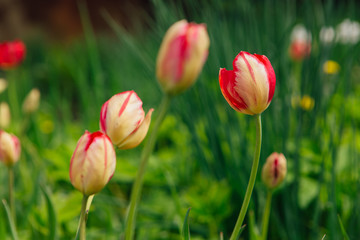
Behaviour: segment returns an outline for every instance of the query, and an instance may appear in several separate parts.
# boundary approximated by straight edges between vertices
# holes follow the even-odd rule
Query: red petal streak
[[[240,111],[247,108],[247,106],[239,94],[238,94],[234,88],[235,86],[235,72],[232,70],[227,70],[223,68],[221,68],[219,74],[219,81],[221,90],[224,96],[231,106],[236,109]]]
[[[248,56],[252,57],[252,55],[246,52],[242,51],[239,55],[241,56],[247,66],[250,73],[251,77],[256,84],[255,76],[253,70],[246,57],[244,56],[246,55],[250,55]]]
[[[274,70],[270,62],[266,56],[262,55],[254,54],[255,57],[263,64],[264,64],[266,72],[267,72],[269,86],[269,90],[268,101],[269,103],[272,99],[274,94],[276,82],[276,78]]]
[[[106,120],[108,105],[109,101],[110,100],[106,101],[103,105],[101,109],[100,118],[100,125],[101,131],[102,131],[106,133]]]
[[[84,134],[84,135],[81,136],[80,139],[79,139],[73,154],[71,158],[69,173],[71,182],[72,180],[72,167],[75,155],[76,155],[76,151],[77,152],[80,145],[80,143],[84,137],[85,137],[90,134],[90,133],[86,130]]]
[[[104,134],[102,132],[98,131],[93,133],[89,135],[88,136],[88,140],[85,147],[85,151],[87,151],[90,146],[95,140],[98,137],[103,137]]]
[[[278,160],[277,157],[274,161],[274,181],[275,183],[277,179],[279,174],[278,164]]]
[[[135,91],[129,91],[129,93],[122,105],[119,111],[118,117],[119,115],[119,118],[124,111],[126,107],[127,106],[131,96],[134,92]]]

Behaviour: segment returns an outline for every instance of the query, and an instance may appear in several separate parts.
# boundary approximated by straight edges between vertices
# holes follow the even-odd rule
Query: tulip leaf
[[[346,231],[344,227],[341,219],[339,215],[338,214],[338,219],[341,230],[342,233],[345,240],[349,240],[350,239],[346,232]]]
[[[15,225],[11,216],[10,209],[6,201],[6,200],[3,199],[2,201],[5,209],[9,224],[11,232],[11,233],[13,240],[17,240],[19,239],[17,233]]]
[[[190,240],[190,236],[189,221],[189,214],[191,209],[190,207],[187,211],[184,221],[182,232],[183,238],[185,240]]]

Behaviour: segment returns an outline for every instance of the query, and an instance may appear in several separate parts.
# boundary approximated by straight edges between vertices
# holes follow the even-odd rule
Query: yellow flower
[[[323,65],[323,69],[324,73],[331,75],[334,74],[338,73],[340,69],[340,65],[336,62],[331,60],[326,61]]]
[[[312,110],[314,106],[315,102],[313,98],[307,95],[304,95],[300,101],[300,106],[303,110],[308,111]]]

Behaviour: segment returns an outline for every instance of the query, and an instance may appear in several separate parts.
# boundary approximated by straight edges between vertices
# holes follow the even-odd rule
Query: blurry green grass
[[[137,239],[180,239],[180,232],[187,208],[191,206],[190,222],[191,239],[218,239],[219,232],[224,232],[225,240],[231,232],[242,202],[250,170],[255,138],[255,127],[249,116],[237,114],[225,101],[218,86],[218,72],[220,67],[231,68],[234,57],[242,50],[265,55],[270,59],[277,77],[276,91],[272,102],[263,115],[263,143],[260,164],[274,151],[283,152],[288,160],[288,175],[285,183],[274,195],[269,231],[269,239],[321,239],[325,233],[327,239],[341,239],[341,231],[337,217],[338,213],[351,240],[360,235],[360,177],[359,159],[360,147],[360,115],[357,107],[360,103],[360,47],[340,44],[324,47],[319,41],[319,29],[325,25],[335,26],[347,17],[359,21],[359,5],[352,1],[341,2],[329,1],[267,1],[190,1],[176,2],[154,0],[154,17],[149,19],[151,28],[129,35],[110,16],[103,12],[116,37],[94,36],[88,27],[86,37],[66,46],[51,44],[42,39],[29,39],[27,58],[23,65],[8,75],[8,80],[15,82],[20,104],[31,87],[38,87],[42,94],[41,109],[32,116],[24,134],[20,135],[23,151],[22,157],[16,168],[16,192],[19,235],[21,239],[46,239],[49,234],[48,203],[39,186],[47,186],[56,212],[58,239],[70,239],[74,237],[80,210],[81,194],[75,191],[69,182],[68,169],[71,156],[78,139],[85,130],[97,131],[101,105],[114,94],[131,89],[136,91],[143,101],[145,111],[152,107],[157,108],[162,95],[155,78],[155,59],[164,33],[173,22],[183,18],[193,21],[206,23],[211,41],[209,56],[198,82],[189,90],[172,102],[171,109],[160,131],[155,151],[150,161],[137,221]],[[118,151],[117,171],[109,184],[94,200],[90,213],[88,225],[88,239],[118,239],[122,232],[132,182],[136,172],[142,145],[134,150]],[[288,55],[291,30],[296,23],[303,23],[312,33],[313,47],[311,56],[300,65],[292,62]],[[258,177],[251,205],[259,225],[265,196],[265,189]],[[310,95],[315,101],[314,110],[306,111],[291,106],[295,83],[299,86],[298,95]],[[336,60],[342,68],[337,75],[329,77],[322,73],[322,64],[327,59]],[[0,236],[10,236],[8,228],[4,227],[5,213],[0,209]],[[13,122],[10,130],[16,130],[23,119],[19,116]],[[0,167],[0,181],[6,183],[6,169]],[[0,188],[0,198],[7,198],[7,188]],[[245,228],[242,237],[248,239],[249,230]],[[0,96],[2,100],[8,100],[6,91]],[[85,11],[83,24],[87,27]],[[324,89],[331,89],[330,95]]]

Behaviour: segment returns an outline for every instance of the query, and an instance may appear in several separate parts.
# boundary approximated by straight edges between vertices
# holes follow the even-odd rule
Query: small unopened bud
[[[10,124],[11,119],[11,115],[10,111],[9,106],[6,102],[1,102],[0,105],[0,128],[7,128]]]
[[[4,92],[6,89],[8,85],[7,81],[5,79],[1,78],[0,79],[0,93]]]
[[[40,100],[40,92],[37,88],[33,88],[26,97],[23,103],[22,110],[23,108],[23,112],[29,114],[34,112],[38,109]]]
[[[20,145],[20,143],[17,137],[4,131],[0,130],[0,161],[4,162],[5,165],[9,167],[13,166],[19,159],[21,150]]]
[[[262,180],[266,186],[270,189],[274,189],[275,188],[282,183],[286,175],[287,171],[287,166],[286,159],[282,153],[273,152],[267,159],[266,162],[263,167],[262,172]]]

